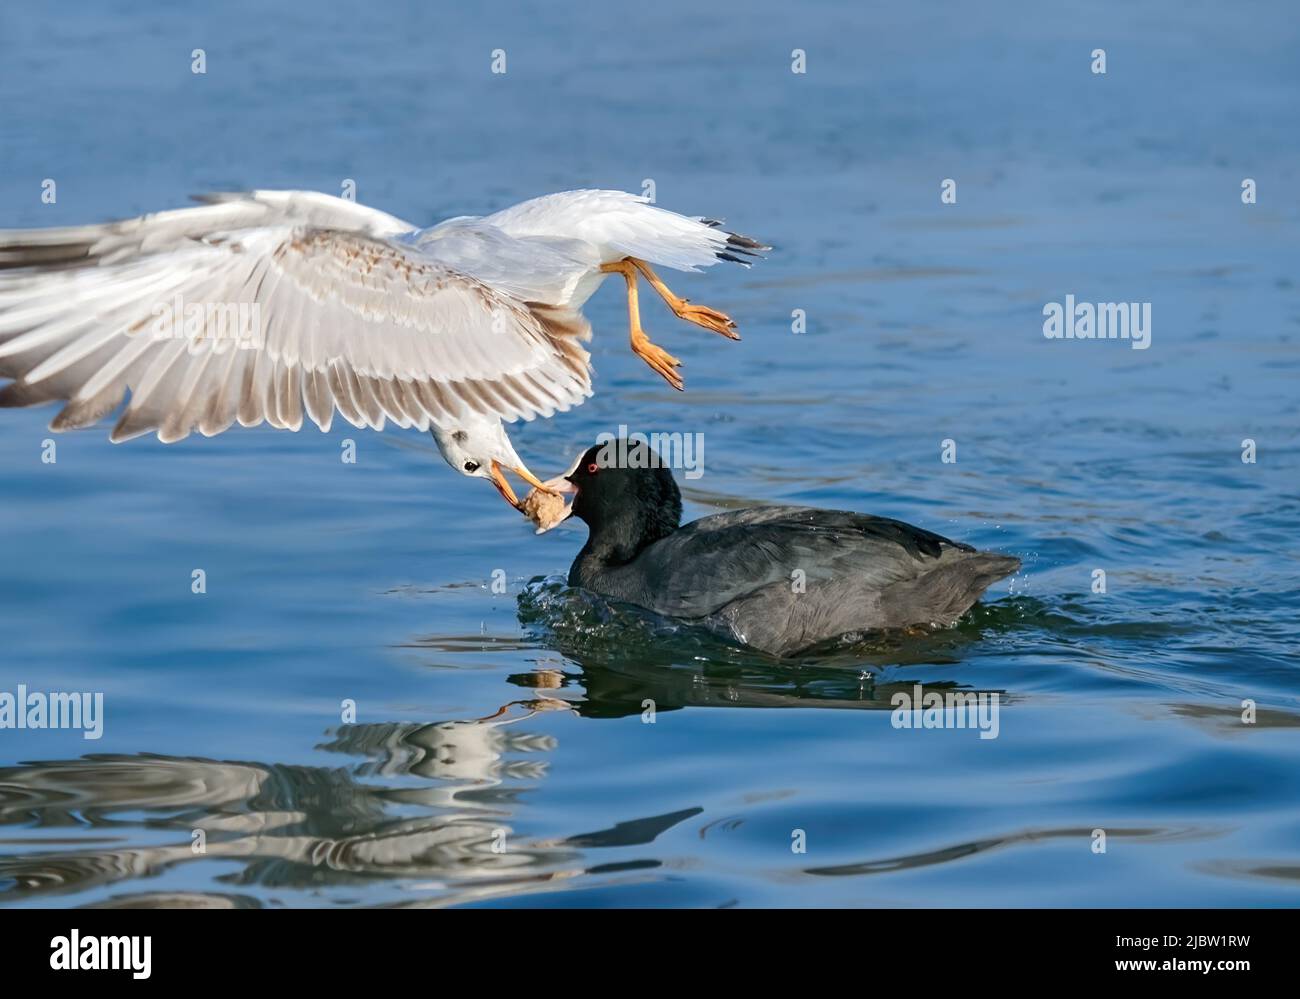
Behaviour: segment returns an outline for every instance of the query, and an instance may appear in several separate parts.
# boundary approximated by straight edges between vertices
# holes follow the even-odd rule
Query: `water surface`
[[[684,483],[689,517],[747,503],[804,503],[891,515],[1025,562],[955,629],[932,635],[875,638],[786,665],[590,603],[557,584],[584,537],[576,524],[537,538],[483,484],[452,475],[418,432],[238,430],[211,440],[109,446],[105,428],[58,437],[57,464],[40,461],[50,410],[0,413],[0,687],[104,692],[105,733],[0,731],[0,904],[306,906],[1295,905],[1300,899],[1300,678],[1297,667],[1300,309],[1296,286],[1298,30],[1291,6],[942,4],[896,10],[754,2],[739,11],[672,2],[627,9],[528,5],[511,12],[411,3],[372,9],[226,3],[218,16],[133,3],[0,12],[0,225],[67,225],[177,206],[193,191],[256,187],[338,189],[351,177],[362,200],[421,224],[571,187],[655,188],[664,207],[720,217],[779,248],[762,266],[676,278],[675,289],[733,314],[746,339],[730,344],[645,303],[646,327],[685,362],[687,392],[675,395],[627,350],[623,294],[610,284],[591,301],[598,394],[578,411],[512,432],[531,467],[552,474],[602,430],[703,433],[706,475]],[[1044,340],[1041,308],[1070,293],[1080,300],[1152,302],[1153,345]],[[890,698],[916,687],[999,694],[1000,734],[894,728]],[[939,204],[942,179],[958,180],[958,204]],[[1105,77],[1087,69],[1097,46],[1109,53]],[[494,48],[508,52],[505,76],[488,73]],[[1258,204],[1240,203],[1244,177],[1258,182]],[[42,179],[57,180],[57,204],[40,203]],[[189,72],[193,48],[205,48],[208,73]],[[790,73],[792,49],[807,51],[807,74]],[[343,439],[356,440],[358,462],[340,462]]]

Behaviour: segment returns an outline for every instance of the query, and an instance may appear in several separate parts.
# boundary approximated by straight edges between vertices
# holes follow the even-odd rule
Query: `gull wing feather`
[[[723,260],[749,265],[764,250],[772,249],[756,240],[724,230],[718,220],[684,216],[653,205],[647,197],[611,190],[577,190],[550,194],[526,201],[483,218],[483,222],[517,238],[552,236],[586,242],[596,247],[600,262],[612,262],[629,256],[678,270],[695,271]]]
[[[590,396],[589,326],[573,309],[525,301],[422,252],[400,236],[413,230],[406,222],[348,201],[307,191],[211,196],[204,205],[100,226],[0,232],[0,376],[14,380],[0,392],[0,405],[26,405],[58,399],[68,403],[51,425],[56,431],[93,424],[117,407],[129,390],[132,398],[111,436],[115,442],[155,430],[163,442],[177,441],[196,429],[208,436],[239,422],[297,429],[306,417],[325,430],[336,411],[353,425],[382,428],[386,420],[421,428],[465,414],[509,420],[548,416]]]

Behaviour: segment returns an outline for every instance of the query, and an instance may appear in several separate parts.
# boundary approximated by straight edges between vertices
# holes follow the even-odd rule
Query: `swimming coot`
[[[759,507],[719,513],[679,527],[683,503],[671,473],[644,444],[598,445],[586,451],[570,472],[546,485],[575,494],[570,513],[587,522],[590,536],[571,567],[568,584],[708,628],[726,638],[777,656],[790,656],[826,640],[856,632],[955,622],[991,584],[1021,567],[1018,558],[986,552],[896,520],[849,512],[792,506]]]

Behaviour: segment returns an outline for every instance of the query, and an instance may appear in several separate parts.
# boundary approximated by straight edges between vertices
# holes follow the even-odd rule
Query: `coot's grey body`
[[[849,512],[800,507],[777,506],[733,511],[702,518],[647,546],[629,563],[609,566],[585,550],[572,565],[569,584],[703,626],[729,639],[783,657],[848,633],[928,624],[951,625],[994,583],[1019,569],[1016,558],[983,552],[898,521]]]
[[[569,584],[701,626],[731,640],[783,657],[848,633],[955,622],[992,583],[1015,572],[1021,563],[1014,557],[984,552],[899,521],[850,512],[787,506],[760,507],[716,514],[678,528],[681,496],[667,469],[603,468],[590,450],[568,479],[578,490],[572,511],[591,526],[591,536],[570,569]]]

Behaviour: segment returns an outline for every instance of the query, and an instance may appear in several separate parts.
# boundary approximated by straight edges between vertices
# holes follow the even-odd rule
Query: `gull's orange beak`
[[[504,499],[514,508],[522,511],[522,506],[502,471],[499,463],[493,459],[490,468],[490,480]]]
[[[522,511],[523,507],[505,476],[501,464],[494,460],[491,464],[490,480],[505,500],[518,510]],[[554,484],[563,480],[552,480],[547,483],[543,483],[525,467],[521,466],[505,466],[530,485],[543,491],[553,493],[569,491],[558,487]],[[564,485],[571,490],[572,486],[565,481]]]
[[[511,469],[526,482],[536,488],[549,492],[557,491],[550,485],[539,480],[524,466],[518,466]]]

